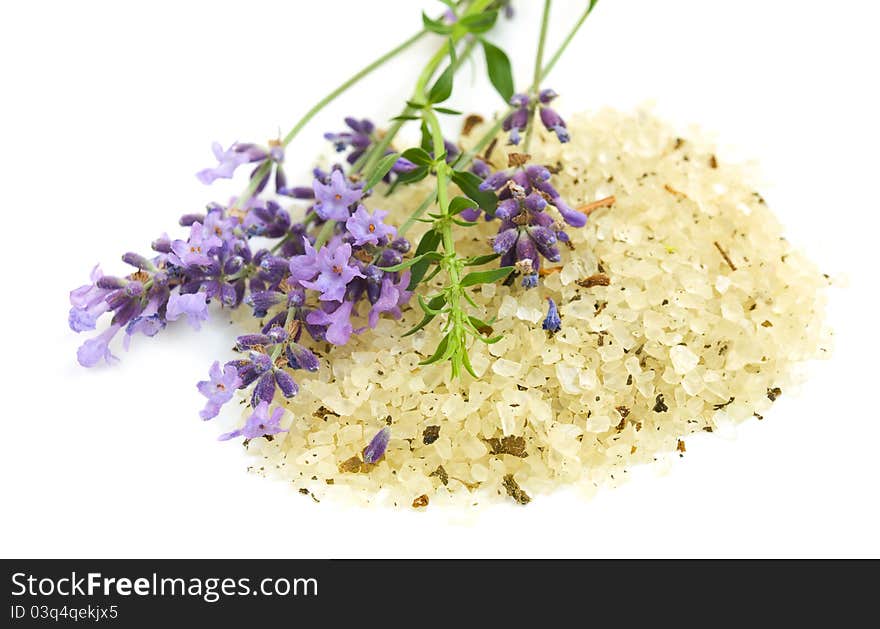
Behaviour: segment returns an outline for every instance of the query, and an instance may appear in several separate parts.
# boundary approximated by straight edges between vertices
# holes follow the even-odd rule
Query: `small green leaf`
[[[487,11],[462,17],[457,23],[471,33],[477,34],[486,32],[492,28],[496,22],[498,15],[498,11]]]
[[[392,153],[383,157],[378,163],[375,168],[366,179],[364,185],[364,190],[370,190],[381,181],[394,165],[400,155],[396,153]]]
[[[429,170],[427,166],[421,166],[411,171],[404,173],[400,173],[394,183],[404,184],[413,183],[425,178],[428,174]]]
[[[504,51],[485,40],[481,40],[485,56],[487,71],[490,81],[505,102],[509,102],[514,92],[514,85],[510,61]]]
[[[494,192],[480,190],[479,186],[483,181],[476,175],[466,171],[454,171],[452,177],[453,182],[470,198],[477,202],[478,205],[491,216],[494,216],[494,212],[497,206],[498,200]]]
[[[452,93],[453,79],[456,63],[455,50],[450,38],[449,43],[450,63],[438,78],[430,90],[428,96],[428,101],[433,104],[441,103],[448,99]]]
[[[441,107],[433,107],[434,111],[440,113],[451,115],[460,115],[463,113],[460,111],[449,108]]]
[[[477,271],[469,273],[461,279],[460,286],[465,287],[487,283],[493,283],[506,277],[514,270],[514,267],[509,266],[496,269],[492,269],[483,271]]]
[[[450,218],[453,223],[462,227],[471,227],[477,225],[478,223],[474,221],[467,221],[454,218]]]
[[[418,147],[413,147],[404,151],[401,156],[406,159],[415,164],[423,166],[427,166],[433,163],[432,159],[426,151]]]
[[[434,353],[428,358],[418,363],[421,365],[426,365],[434,363],[447,358],[447,351],[449,347],[449,340],[451,333],[447,333],[438,345]]]
[[[452,26],[444,23],[440,20],[435,20],[429,17],[423,12],[422,15],[422,19],[425,29],[431,32],[444,35],[449,34],[452,30]]]
[[[430,302],[426,302],[424,298],[420,294],[418,297],[419,304],[423,311],[427,314],[434,316],[436,316],[442,313],[442,309],[445,304],[445,298],[441,306],[436,308],[432,306]]]
[[[451,200],[449,204],[449,211],[452,216],[460,213],[467,209],[478,208],[478,204],[470,198],[459,196],[457,196]]]
[[[409,115],[399,115],[391,118],[390,121],[411,121],[421,119],[417,116]]]
[[[442,238],[441,234],[433,229],[429,229],[422,237],[416,250],[415,255],[417,257],[432,251],[436,251],[440,243]],[[431,262],[430,260],[421,259],[411,267],[411,277],[408,290],[413,290],[424,277]]]
[[[495,253],[491,254],[487,254],[466,259],[465,266],[477,266],[481,265],[486,264],[500,257],[500,254]]]
[[[406,100],[406,105],[410,108],[418,110],[423,109],[425,105],[424,103],[414,101],[410,100]]]
[[[411,335],[422,329],[434,319],[435,315],[430,314],[426,314],[420,322],[401,336],[405,337]],[[429,309],[436,311],[441,310],[446,303],[446,298],[445,294],[441,294],[434,297],[428,302]]]
[[[382,270],[389,272],[395,272],[407,269],[422,260],[434,261],[442,259],[443,255],[440,252],[432,251],[412,258],[396,265],[386,267],[382,266]]]

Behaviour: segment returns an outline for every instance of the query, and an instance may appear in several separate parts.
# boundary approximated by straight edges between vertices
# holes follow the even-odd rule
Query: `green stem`
[[[419,32],[366,66],[319,101],[303,116],[283,139],[282,144],[286,147],[309,121],[324,107],[360,80],[413,44],[427,32],[423,29]]]
[[[575,36],[578,31],[599,0],[590,0],[588,7],[577,21],[561,44],[544,67],[541,73],[542,82],[549,74]]]
[[[529,114],[529,118],[526,130],[523,148],[523,153],[528,153],[535,121],[535,115],[537,111],[536,101],[539,87],[542,77],[542,67],[545,44],[551,6],[551,0],[545,0],[539,37],[536,56],[534,66],[533,81],[529,91],[529,95],[531,99]]]

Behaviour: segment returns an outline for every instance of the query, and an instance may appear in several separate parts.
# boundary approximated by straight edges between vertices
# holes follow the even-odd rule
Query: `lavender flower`
[[[200,412],[200,416],[204,421],[217,416],[223,404],[231,400],[235,391],[242,383],[234,366],[226,365],[221,372],[219,361],[215,361],[209,371],[209,381],[200,381],[197,385],[198,391],[208,399],[205,408]]]
[[[283,408],[276,407],[270,417],[269,412],[269,404],[265,402],[260,402],[246,421],[245,425],[241,428],[221,435],[218,440],[227,440],[241,436],[247,441],[261,437],[270,437],[281,432],[288,432],[280,427],[280,421],[283,416]]]
[[[334,169],[330,175],[330,181],[326,184],[316,178],[313,183],[316,200],[315,211],[322,220],[346,221],[350,215],[349,207],[361,199],[362,195],[361,190],[353,189],[348,183],[341,170]]]
[[[311,263],[317,272],[317,278],[313,280],[300,279],[299,284],[306,288],[320,292],[319,298],[322,301],[342,301],[348,284],[354,277],[365,277],[357,267],[350,264],[352,251],[351,244],[338,244],[334,243],[320,249],[315,255]]]
[[[351,301],[343,301],[335,310],[328,312],[325,310],[315,310],[309,313],[306,319],[309,324],[320,326],[327,326],[323,336],[326,341],[335,345],[345,345],[348,341],[354,330],[350,320],[353,304]]]
[[[169,298],[166,310],[166,319],[173,322],[182,316],[186,316],[188,322],[194,329],[199,330],[201,321],[207,320],[208,316],[206,298],[203,292],[187,294],[173,293]]]
[[[539,94],[539,102],[543,105],[540,109],[540,117],[546,129],[555,133],[560,143],[566,143],[571,139],[565,122],[554,109],[547,106],[557,95],[555,91],[551,89],[543,89]]]
[[[211,147],[215,157],[218,161],[218,165],[213,168],[207,168],[198,172],[196,176],[203,183],[208,185],[220,178],[232,178],[236,169],[244,164],[265,159],[267,155],[266,151],[255,145],[234,143],[224,151],[220,143],[214,142]]]
[[[378,244],[380,240],[393,238],[396,234],[396,229],[392,226],[387,225],[382,221],[389,213],[378,209],[371,215],[363,205],[359,205],[355,211],[346,222],[347,231],[355,238],[353,244],[357,245],[372,244]]]
[[[561,328],[561,321],[556,304],[552,298],[548,297],[547,299],[548,303],[548,312],[542,324],[542,328],[551,333],[558,332]]]
[[[386,426],[377,433],[363,451],[363,457],[365,463],[374,464],[385,454],[391,435],[391,430]]]
[[[80,364],[85,367],[92,367],[97,365],[102,359],[108,364],[112,364],[112,361],[119,360],[109,351],[109,343],[122,326],[119,325],[111,325],[107,330],[95,337],[84,342],[77,352],[77,359]]]

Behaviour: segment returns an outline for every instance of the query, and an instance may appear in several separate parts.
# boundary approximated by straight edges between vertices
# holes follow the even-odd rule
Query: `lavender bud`
[[[378,461],[385,453],[390,439],[391,433],[390,428],[385,427],[377,433],[363,451],[363,458],[366,463],[372,464]]]
[[[546,208],[547,204],[546,200],[538,193],[533,192],[528,195],[524,201],[524,205],[529,211],[536,212],[541,212]]]
[[[505,171],[500,171],[491,175],[482,182],[479,186],[480,191],[497,190],[503,186],[510,180],[511,176]]]
[[[391,242],[391,247],[397,251],[404,254],[411,250],[411,243],[406,238],[402,237],[398,237]]]
[[[313,188],[309,187],[301,186],[297,186],[290,189],[288,195],[295,199],[308,200],[314,199],[315,197]]]
[[[276,344],[284,342],[288,338],[288,334],[281,326],[275,326],[271,328],[267,334],[271,344]]]
[[[271,344],[271,340],[267,335],[261,334],[245,334],[237,337],[236,346],[239,350],[251,349],[257,346],[265,346]]]
[[[545,105],[549,103],[559,95],[552,89],[547,88],[542,90],[539,94],[539,99],[540,103]]]
[[[516,228],[508,228],[498,233],[493,240],[493,250],[495,253],[502,254],[508,251],[516,244],[519,232]]]
[[[500,219],[506,221],[511,219],[520,212],[519,204],[515,199],[510,198],[500,201],[495,211],[495,216]]]
[[[305,302],[305,291],[301,288],[295,288],[288,293],[287,302],[289,307],[293,307],[297,308],[302,306]]]
[[[538,277],[537,273],[531,273],[529,274],[525,274],[521,282],[521,286],[526,289],[536,288],[538,284]]]
[[[112,276],[103,276],[97,280],[96,285],[98,288],[111,290],[124,288],[128,282],[124,279]]]
[[[239,296],[235,285],[224,282],[220,284],[220,299],[223,304],[230,307],[236,306],[239,302]]]
[[[253,366],[257,371],[259,373],[264,373],[272,368],[272,362],[269,356],[265,354],[257,352],[250,352],[249,358]]]
[[[125,263],[142,270],[152,269],[153,265],[147,258],[139,254],[131,252],[127,252],[122,257],[122,261]]]
[[[555,244],[557,240],[556,236],[551,229],[541,226],[529,226],[527,229],[529,235],[536,243],[540,247],[549,247]]]
[[[296,343],[289,343],[286,349],[286,355],[288,360],[288,364],[294,369],[305,369],[306,371],[313,372],[317,371],[319,367],[319,362],[316,356],[308,349]]]
[[[236,255],[231,257],[224,263],[223,270],[224,275],[233,275],[237,273],[242,269],[244,262],[243,257]]]
[[[544,166],[535,164],[526,166],[525,173],[529,181],[533,183],[537,183],[546,181],[550,179],[551,175],[550,171]]]
[[[559,315],[557,307],[553,299],[548,297],[548,312],[542,324],[542,328],[552,333],[558,332],[561,328],[561,319]]]
[[[179,223],[181,226],[188,227],[192,226],[196,222],[203,223],[206,215],[200,214],[190,213],[192,214],[185,214],[179,218]]]
[[[290,374],[286,371],[282,369],[275,370],[275,380],[285,398],[291,398],[298,394],[298,385]]]
[[[587,221],[587,215],[571,208],[560,198],[557,198],[552,202],[562,216],[565,222],[574,227],[583,227]]]
[[[273,373],[271,371],[263,373],[254,388],[251,401],[251,405],[255,407],[261,402],[271,403],[274,397],[275,391],[275,379]]]
[[[521,108],[525,108],[529,106],[530,101],[529,97],[525,94],[521,93],[515,93],[511,98],[509,102],[512,106]]]
[[[162,253],[171,253],[171,239],[167,234],[163,234],[163,235],[156,239],[151,243],[151,248],[155,251]]]
[[[402,263],[402,258],[401,253],[394,249],[384,249],[380,257],[379,265],[383,267],[390,267]]]
[[[482,179],[485,179],[491,175],[491,169],[487,163],[481,159],[475,158],[471,164],[470,171],[475,174]]]

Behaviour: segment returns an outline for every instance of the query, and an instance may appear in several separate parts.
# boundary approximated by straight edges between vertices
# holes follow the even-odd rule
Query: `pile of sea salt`
[[[738,422],[763,418],[777,397],[793,384],[802,362],[829,354],[831,334],[823,324],[824,292],[830,281],[790,244],[744,168],[718,161],[712,147],[697,137],[678,137],[671,128],[644,111],[633,115],[606,111],[570,120],[572,141],[564,146],[537,136],[532,160],[560,169],[553,182],[572,207],[595,208],[585,229],[571,230],[573,249],[563,249],[563,262],[533,290],[489,284],[473,288],[472,297],[490,315],[498,313],[493,332],[505,338],[495,345],[474,344],[469,355],[479,378],[451,379],[447,364],[418,365],[437,346],[442,328],[434,324],[407,338],[401,335],[422,317],[418,307],[407,310],[401,322],[382,318],[377,328],[324,355],[320,372],[301,379],[299,396],[287,402],[286,433],[248,443],[254,470],[288,481],[294,489],[319,501],[327,497],[416,508],[453,503],[472,505],[500,499],[524,502],[563,485],[577,485],[588,490],[622,481],[628,468],[683,453],[688,435],[726,430]],[[401,222],[422,199],[426,190],[418,187],[371,199]],[[386,455],[375,465],[361,465],[357,458],[370,438],[385,425],[392,429]],[[485,254],[495,222],[472,228],[473,240],[461,244],[463,254]],[[549,296],[559,305],[563,329],[553,336],[540,328]],[[496,168],[505,167],[507,149],[500,140],[490,159]]]

